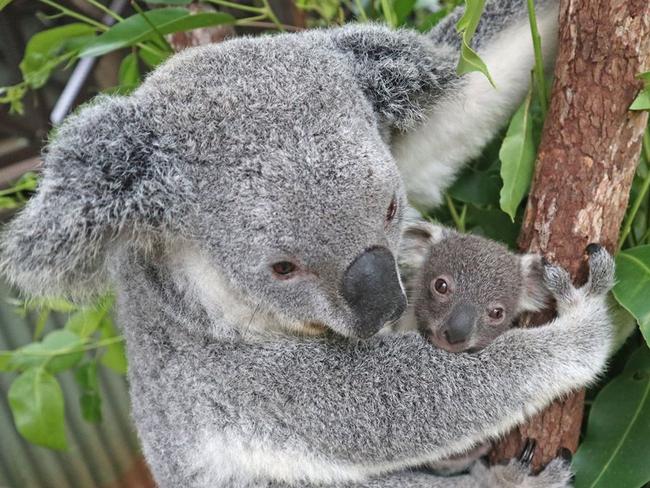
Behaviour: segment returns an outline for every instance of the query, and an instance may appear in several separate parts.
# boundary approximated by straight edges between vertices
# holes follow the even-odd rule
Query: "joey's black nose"
[[[354,333],[360,337],[368,337],[373,335],[388,321],[396,319],[402,314],[406,306],[406,298],[399,281],[395,260],[391,252],[386,247],[374,247],[357,256],[344,274],[341,289],[342,294],[350,307],[357,317]]]
[[[477,312],[475,308],[468,304],[460,303],[453,308],[446,322],[443,334],[447,341],[451,344],[455,344],[466,341],[472,333],[477,317]]]

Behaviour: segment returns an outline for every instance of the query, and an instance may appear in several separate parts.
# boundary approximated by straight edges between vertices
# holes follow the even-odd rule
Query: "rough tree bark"
[[[603,243],[611,253],[615,251],[620,226],[625,213],[630,188],[640,153],[642,135],[647,122],[647,113],[627,111],[641,86],[635,75],[648,69],[650,50],[650,2],[646,0],[561,0],[559,46],[551,101],[542,137],[533,181],[519,242],[520,249],[542,253],[551,261],[568,268],[578,283],[585,279],[584,249],[591,242]],[[536,439],[538,447],[532,463],[537,469],[552,459],[560,446],[575,451],[578,443],[583,411],[584,390],[558,401],[505,438],[492,453],[493,460],[508,459],[518,454],[526,437]],[[538,324],[549,315],[538,314],[526,320],[526,326]]]

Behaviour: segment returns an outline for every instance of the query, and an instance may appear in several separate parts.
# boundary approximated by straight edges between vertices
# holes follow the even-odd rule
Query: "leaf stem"
[[[262,8],[239,4],[225,0],[205,0],[208,2],[216,5],[234,9],[244,11],[255,13],[264,13],[266,9]]]
[[[447,193],[445,196],[446,202],[450,212],[452,218],[456,227],[459,231],[464,232],[465,228],[463,220],[459,214],[450,196]]]
[[[642,186],[630,209],[624,224],[619,241],[618,250],[621,250],[630,232],[638,211],[645,196],[650,188],[650,169],[649,169],[643,181]],[[642,146],[644,156],[647,162],[650,163],[650,128],[647,128],[644,134]]]
[[[86,351],[97,349],[124,341],[123,336],[117,336],[100,340],[96,342],[79,347],[71,347],[48,351],[20,351],[20,355],[43,357],[52,357],[71,354]],[[17,351],[4,350],[0,350],[0,354],[12,354]]]
[[[535,74],[534,79],[540,103],[543,118],[546,117],[548,106],[548,99],[544,71],[543,57],[541,43],[541,37],[539,33],[534,4],[534,0],[527,0],[528,12],[531,33],[534,51],[535,63],[534,70]]]
[[[92,5],[99,10],[103,12],[117,21],[120,22],[124,21],[124,18],[109,8],[105,6],[96,0],[86,0],[86,2]]]
[[[271,21],[274,23],[279,31],[285,31],[283,24],[280,22],[273,10],[268,0],[262,0],[266,13]]]
[[[131,4],[134,9],[137,13],[141,15],[144,20],[154,32],[160,43],[160,47],[161,47],[169,53],[173,53],[174,52],[172,47],[155,25],[152,23],[146,14],[139,5],[136,0],[131,0]]]
[[[51,0],[39,0],[40,2],[57,9],[62,13],[70,17],[93,26],[100,30],[104,31],[108,30],[108,27],[102,23],[98,22],[91,18],[78,13],[63,6]]]
[[[355,0],[355,3],[357,11],[357,17],[360,21],[364,22],[368,22],[368,18],[364,8],[361,2],[361,0]]]

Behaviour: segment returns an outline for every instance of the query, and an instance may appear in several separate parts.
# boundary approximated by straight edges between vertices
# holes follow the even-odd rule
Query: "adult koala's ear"
[[[112,245],[122,238],[143,241],[171,224],[170,209],[176,205],[171,199],[182,201],[187,183],[177,168],[170,142],[153,131],[146,110],[131,97],[100,97],[66,120],[53,136],[44,154],[43,176],[36,194],[4,231],[2,246],[2,270],[9,281],[28,295],[43,296],[60,296],[84,300],[104,291],[108,284],[105,263]]]
[[[519,257],[522,276],[522,292],[519,303],[519,312],[527,311],[532,312],[543,310],[548,304],[551,296],[548,290],[544,284],[542,257],[536,254],[524,254]]]

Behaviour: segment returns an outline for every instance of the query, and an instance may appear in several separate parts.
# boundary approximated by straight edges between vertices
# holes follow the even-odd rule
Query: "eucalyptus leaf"
[[[397,25],[403,25],[406,21],[408,17],[413,11],[416,4],[416,0],[393,0],[393,10],[396,16]]]
[[[64,401],[62,392],[59,384],[52,374],[41,367],[27,369],[12,382],[8,392],[9,403],[17,430],[29,442],[52,449],[63,450],[67,448],[64,419]]]
[[[9,366],[10,363],[13,355],[13,353],[8,351],[2,351],[4,352],[0,352],[0,372],[6,372],[12,370]]]
[[[11,0],[0,0],[0,11],[1,11],[13,1]]]
[[[621,251],[616,258],[616,268],[617,282],[613,290],[614,295],[617,301],[636,318],[646,342],[650,345],[650,245],[644,245]]]
[[[48,79],[52,71],[60,64],[71,57],[76,49],[73,43],[71,51],[66,49],[74,38],[81,38],[89,39],[94,36],[96,28],[83,23],[73,23],[40,32],[32,36],[27,44],[23,58],[19,66],[24,80],[31,88],[36,89],[42,87]]]
[[[531,108],[531,92],[512,118],[505,138],[502,144],[499,154],[501,162],[501,176],[503,183],[500,195],[500,205],[502,210],[508,214],[513,222],[519,205],[529,189],[533,173],[536,151],[533,139]]]
[[[466,5],[463,14],[456,24],[456,28],[461,36],[461,53],[457,68],[457,75],[463,75],[474,71],[478,71],[486,76],[494,88],[495,84],[491,76],[487,67],[478,54],[470,47],[470,43],[479,23],[484,7],[485,0],[465,0]]]
[[[476,205],[498,205],[501,185],[501,179],[497,171],[479,171],[469,168],[460,175],[456,181],[448,191],[449,195],[459,201]]]
[[[650,480],[650,463],[648,463],[648,439],[650,439],[650,350],[643,346],[633,354],[622,374],[613,379],[598,394],[590,411],[585,438],[572,461],[576,477],[575,488],[641,487]]]
[[[143,0],[148,4],[154,4],[161,5],[159,4],[174,5],[189,5],[194,0]]]
[[[98,328],[103,318],[107,312],[105,308],[101,307],[98,307],[94,309],[87,309],[81,310],[70,316],[64,328],[82,338],[86,338],[93,334]]]
[[[90,57],[99,56],[118,49],[129,47],[153,37],[158,32],[163,35],[186,31],[209,26],[233,23],[235,19],[231,15],[219,12],[215,12],[191,14],[189,10],[183,8],[171,7],[151,10],[145,13],[146,18],[141,14],[136,14],[116,24],[82,49],[80,53],[80,57]]]
[[[125,56],[120,65],[118,76],[120,87],[120,91],[123,93],[127,93],[131,91],[139,85],[141,80],[138,62],[138,57],[136,53],[131,53]]]
[[[102,421],[101,404],[101,396],[96,392],[85,392],[80,395],[80,407],[83,418],[87,421],[93,423],[98,423]]]
[[[105,351],[101,358],[101,363],[120,374],[126,374],[127,370],[127,361],[123,344],[122,342],[117,342],[107,346]],[[105,339],[118,337],[118,334],[114,327],[112,320],[107,316],[105,316],[100,326],[101,334],[102,338]]]
[[[68,369],[73,367],[80,362],[83,356],[83,351],[79,350],[85,342],[78,335],[68,330],[57,330],[50,333],[43,339],[42,343],[43,351],[47,352],[56,353],[46,365],[47,370],[54,373]],[[59,353],[67,350],[72,351],[62,354]]]
[[[630,110],[650,110],[650,71],[637,75],[637,79],[638,78],[644,81],[644,85],[640,92],[635,99],[630,107]]]

